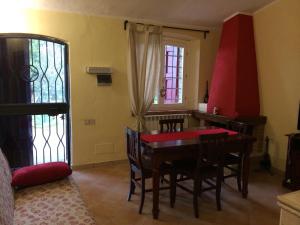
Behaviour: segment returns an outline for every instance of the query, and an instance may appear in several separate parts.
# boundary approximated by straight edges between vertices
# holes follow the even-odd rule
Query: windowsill
[[[191,113],[195,110],[189,109],[181,109],[171,110],[168,109],[164,110],[152,110],[148,111],[145,115],[159,115],[174,114],[193,114]]]

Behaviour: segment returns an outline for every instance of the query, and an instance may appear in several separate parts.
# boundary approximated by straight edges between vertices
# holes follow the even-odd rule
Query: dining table
[[[196,159],[198,155],[199,137],[201,135],[213,134],[227,132],[228,134],[228,138],[224,147],[224,153],[242,153],[242,197],[247,199],[248,191],[248,182],[250,167],[250,155],[252,151],[252,146],[256,139],[256,138],[248,135],[242,134],[222,128],[211,126],[207,126],[205,127],[198,127],[188,128],[178,132],[161,132],[158,130],[142,132],[141,137],[142,145],[144,149],[143,154],[151,159],[153,200],[152,213],[154,219],[158,219],[159,213],[159,200],[160,178],[160,167],[163,162],[169,162],[177,160],[192,159]]]

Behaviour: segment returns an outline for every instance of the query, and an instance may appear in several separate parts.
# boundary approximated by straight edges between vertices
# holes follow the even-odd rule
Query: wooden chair
[[[160,132],[172,132],[183,131],[184,118],[181,119],[167,119],[159,120],[160,130]],[[162,175],[161,183],[164,183],[165,178]],[[177,128],[178,124],[179,126],[179,131]],[[172,162],[167,162],[170,164],[172,164]]]
[[[198,210],[198,198],[201,193],[205,191],[215,189],[216,191],[216,195],[217,209],[221,211],[221,202],[220,198],[221,192],[221,185],[223,178],[224,151],[223,147],[228,136],[228,133],[222,133],[218,134],[202,135],[199,138],[199,148],[198,157],[196,163],[188,165],[184,164],[181,166],[177,164],[175,168],[174,167],[175,173],[171,177],[171,207],[174,207],[176,195],[176,185],[181,188],[193,194],[193,200],[194,214],[197,219],[199,217]],[[193,190],[190,190],[181,184],[177,183],[178,182],[176,179],[178,174],[182,174],[189,178],[193,180]],[[202,183],[203,181],[208,184],[209,187],[205,188],[202,187]]]
[[[224,167],[230,170],[231,173],[228,175],[224,175],[224,180],[228,178],[235,177],[236,177],[237,182],[238,190],[241,191],[241,185],[242,165],[242,154],[240,153],[227,153],[229,154],[225,154],[224,161]],[[236,121],[229,121],[228,124],[227,129],[235,131],[242,134],[247,134],[249,126],[245,123],[240,122]]]
[[[128,198],[130,202],[132,194],[134,194],[136,186],[139,186],[141,189],[141,197],[139,209],[140,215],[142,212],[146,192],[151,192],[153,189],[146,189],[145,184],[145,179],[152,178],[151,161],[144,156],[142,151],[144,146],[141,146],[140,133],[129,128],[126,128],[127,150],[127,154],[129,162],[130,168],[130,184]],[[162,164],[160,171],[161,175],[171,174],[171,165],[166,164]],[[170,189],[169,185],[168,187],[163,187],[159,189]]]
[[[179,125],[179,131],[183,131],[183,129],[184,119],[162,119],[164,120],[159,120],[160,130],[160,132],[174,132],[178,131],[177,129],[177,125]]]

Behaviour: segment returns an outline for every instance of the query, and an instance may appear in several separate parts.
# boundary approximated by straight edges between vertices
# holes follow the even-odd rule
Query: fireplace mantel
[[[267,119],[267,117],[266,116],[244,117],[232,118],[221,115],[217,115],[206,113],[201,112],[197,110],[193,110],[192,113],[193,118],[194,118],[200,121],[200,125],[201,125],[201,121],[204,121],[218,126],[222,126],[226,127],[227,123],[232,120],[237,121],[244,122],[250,125],[248,132],[255,137],[256,137],[257,141],[254,143],[253,148],[254,155],[261,155],[263,154],[264,140],[264,130]]]
[[[200,120],[204,120],[218,123],[225,124],[229,121],[233,121],[231,120],[237,121],[244,122],[252,126],[262,125],[266,124],[267,118],[266,116],[245,117],[240,117],[232,119],[232,118],[221,115],[217,115],[206,113],[201,112],[197,110],[194,110],[192,113],[193,117]]]

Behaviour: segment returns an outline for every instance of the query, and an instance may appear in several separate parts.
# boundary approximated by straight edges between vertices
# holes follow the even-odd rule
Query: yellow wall
[[[209,88],[211,84],[211,80],[217,52],[219,47],[220,38],[221,32],[221,28],[216,28],[210,31],[210,33],[205,41],[201,43],[200,59],[200,66],[199,87],[199,102],[203,102],[204,97],[206,88],[206,81],[210,82],[209,83]]]
[[[124,130],[125,126],[133,124],[133,120],[130,114],[126,72],[126,48],[127,44],[126,33],[123,29],[123,20],[110,18],[106,18],[76,14],[37,10],[18,10],[14,7],[8,10],[3,7],[0,10],[0,32],[25,32],[46,35],[66,40],[69,44],[70,60],[71,100],[73,165],[80,165],[121,159],[125,159],[124,136]],[[201,41],[201,48],[205,49],[201,55],[201,76],[209,78],[211,69],[213,62],[211,55],[215,54],[214,52],[218,43],[213,41],[216,34],[213,31],[208,37],[207,41]],[[109,66],[113,68],[113,84],[109,87],[98,87],[96,84],[96,77],[85,73],[85,66]],[[84,119],[96,119],[96,126],[84,126]],[[202,64],[202,59],[206,62]],[[11,23],[12,20],[16,22]]]
[[[273,164],[278,169],[284,170],[287,146],[287,138],[283,135],[296,131],[300,93],[300,0],[277,0],[272,4],[256,12],[254,16],[254,23],[256,46],[259,79],[260,91],[261,114],[267,116],[268,121],[266,127],[265,134],[271,138],[270,145],[270,151]]]

